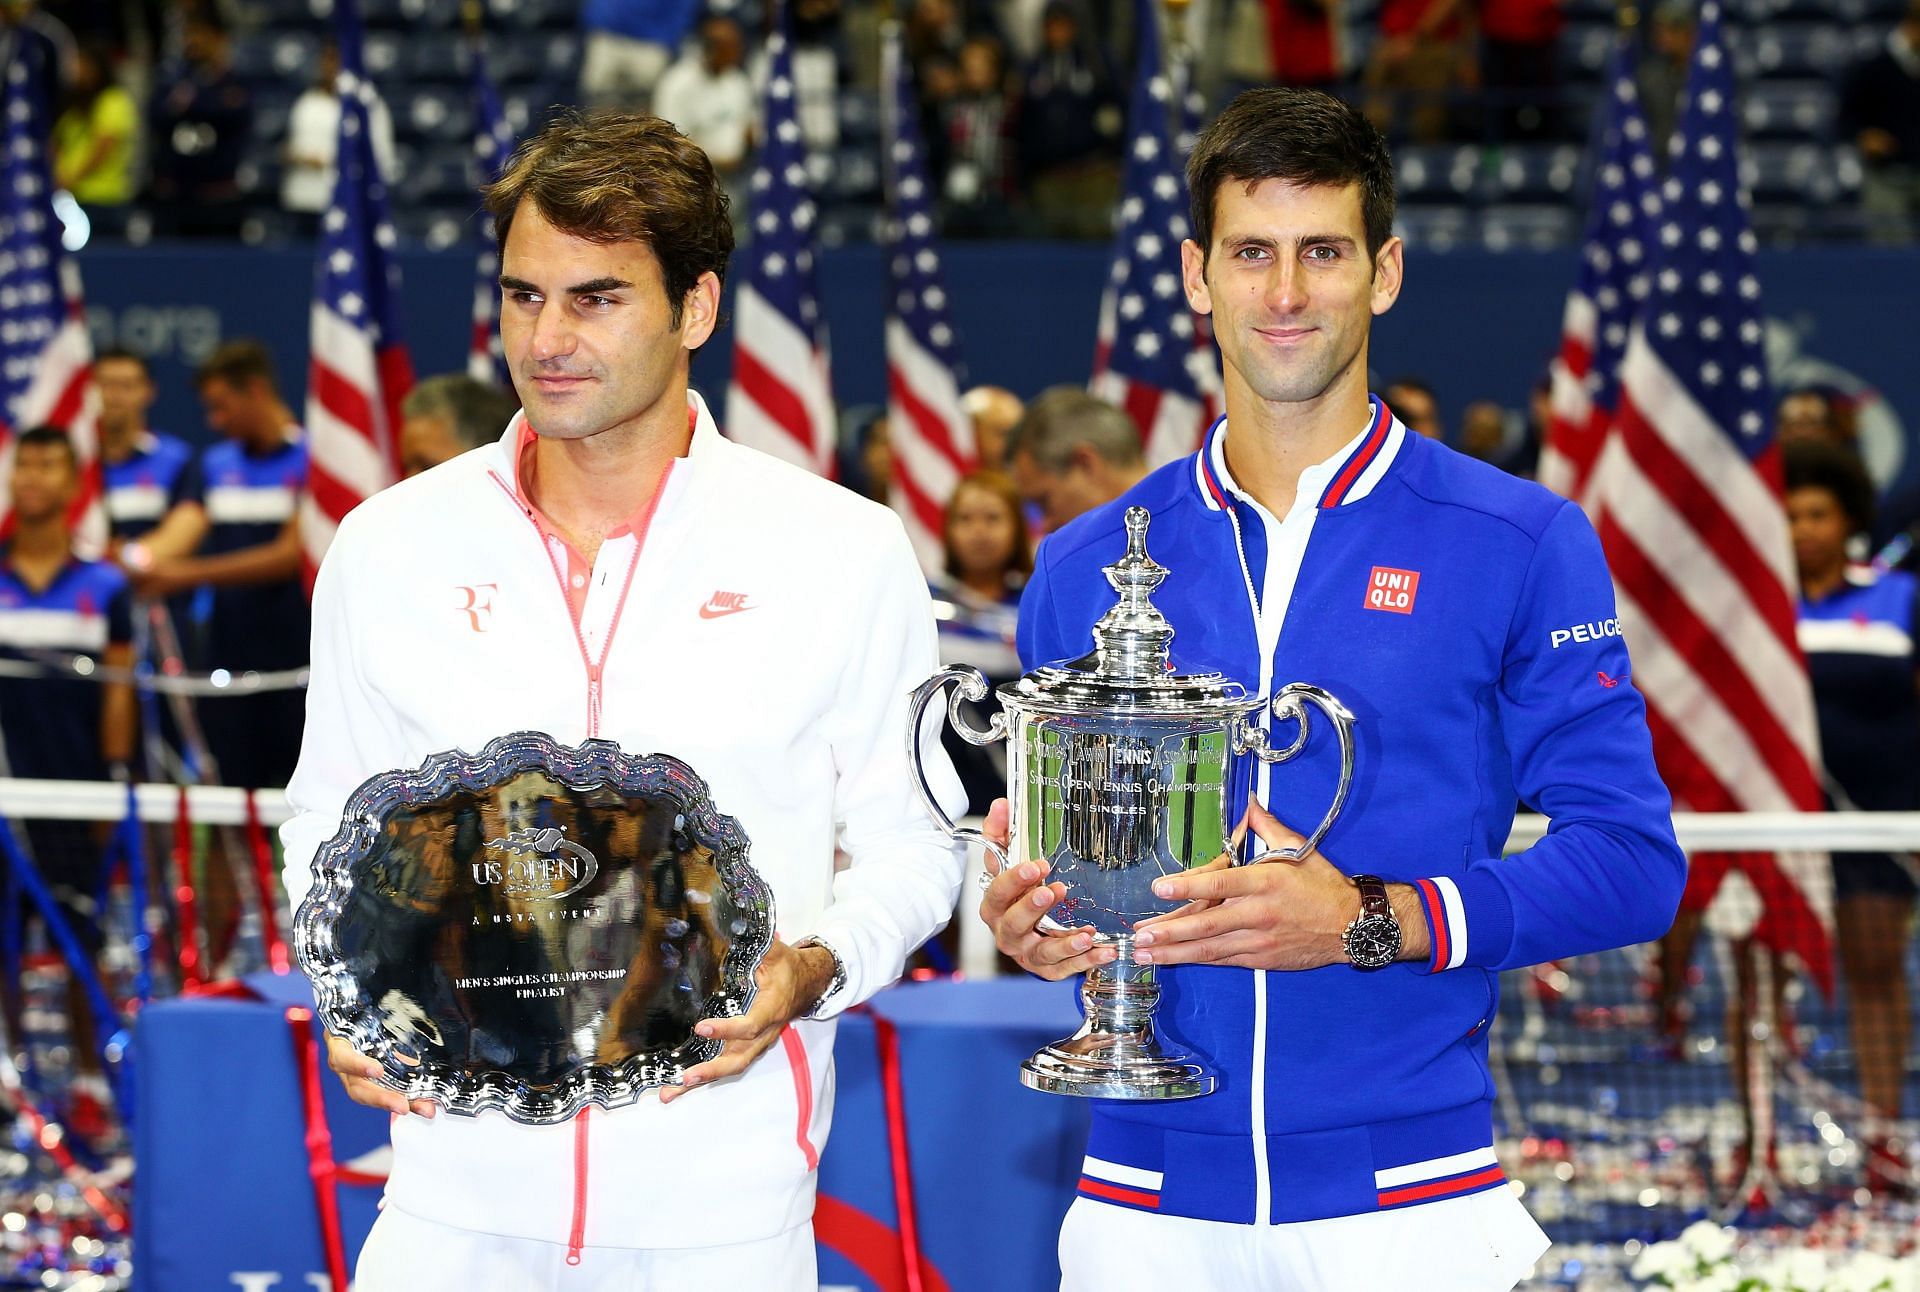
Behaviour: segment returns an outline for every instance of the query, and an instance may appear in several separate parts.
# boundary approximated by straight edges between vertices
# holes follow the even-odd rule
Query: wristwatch
[[[836,950],[823,939],[810,935],[793,944],[795,951],[807,947],[818,947],[828,954],[832,962],[832,974],[829,984],[819,997],[800,1017],[816,1020],[823,1005],[847,985],[847,973],[844,961]]]
[[[1361,875],[1352,877],[1361,895],[1361,914],[1348,924],[1342,935],[1345,952],[1351,964],[1360,969],[1378,969],[1396,961],[1402,949],[1402,931],[1389,902],[1384,882],[1378,876]]]

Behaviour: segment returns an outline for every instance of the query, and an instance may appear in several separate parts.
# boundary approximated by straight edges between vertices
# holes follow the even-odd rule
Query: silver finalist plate
[[[528,1125],[562,1122],[589,1104],[611,1108],[633,1103],[649,1088],[683,1084],[685,1069],[716,1056],[721,1044],[693,1034],[699,1020],[745,1013],[775,926],[771,890],[748,862],[748,842],[737,821],[716,811],[704,782],[688,765],[666,755],[629,756],[608,740],[568,747],[541,733],[521,732],[491,740],[478,754],[437,753],[416,770],[377,774],[349,797],[339,832],[314,856],[314,884],[295,917],[295,947],[327,1029],[383,1063],[382,1083],[465,1116],[493,1109]]]

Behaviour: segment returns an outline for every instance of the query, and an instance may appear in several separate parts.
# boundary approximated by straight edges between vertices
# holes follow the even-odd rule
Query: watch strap
[[[1357,875],[1352,878],[1359,890],[1361,901],[1361,917],[1392,917],[1392,909],[1384,881],[1376,875]]]

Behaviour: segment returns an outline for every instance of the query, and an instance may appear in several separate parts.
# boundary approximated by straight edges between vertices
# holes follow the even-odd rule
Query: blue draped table
[[[832,1134],[820,1167],[822,1204],[816,1220],[822,1286],[888,1292],[906,1288],[875,1016],[893,1028],[926,1292],[1043,1292],[1058,1285],[1054,1238],[1078,1177],[1087,1111],[1081,1101],[1033,1093],[1019,1086],[1015,1072],[1023,1056],[1078,1026],[1073,985],[1021,980],[909,983],[882,993],[866,1011],[842,1019],[836,1044],[837,1093]],[[299,1071],[286,1008],[311,1005],[304,980],[258,975],[247,982],[259,999],[185,998],[155,1003],[142,1014],[136,1035],[140,1080],[135,1203],[135,1287],[145,1292],[206,1292],[209,1288],[302,1292],[326,1268],[306,1151]],[[387,1115],[353,1104],[328,1073],[325,1101],[337,1161],[347,1162],[386,1143]],[[344,1184],[337,1190],[350,1262],[374,1219],[379,1188]]]

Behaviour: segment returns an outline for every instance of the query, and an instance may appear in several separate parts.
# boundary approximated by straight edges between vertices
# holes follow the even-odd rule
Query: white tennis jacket
[[[311,884],[311,857],[335,831],[345,800],[367,777],[520,730],[541,730],[569,744],[597,734],[634,753],[668,752],[706,778],[719,811],[737,818],[751,841],[751,860],[775,893],[780,938],[821,937],[843,958],[848,980],[821,1008],[830,1017],[896,979],[907,954],[949,919],[962,877],[961,859],[924,810],[911,785],[905,734],[908,693],[938,667],[928,590],[894,513],[829,482],[722,437],[700,396],[690,393],[691,450],[673,463],[650,515],[601,546],[577,631],[566,600],[567,554],[544,537],[519,488],[520,415],[499,441],[370,497],[344,520],[317,576],[307,730],[289,795],[297,814],[283,827],[288,895],[297,906]],[[831,1122],[833,1021],[799,1021],[746,1072],[662,1107],[655,1098],[553,1127],[529,1128],[498,1114],[397,1118],[387,1203],[429,1221],[485,1233],[585,1246],[694,1248],[773,1236],[811,1217],[817,1156]],[[938,795],[950,813],[965,800],[932,735],[922,743]]]

